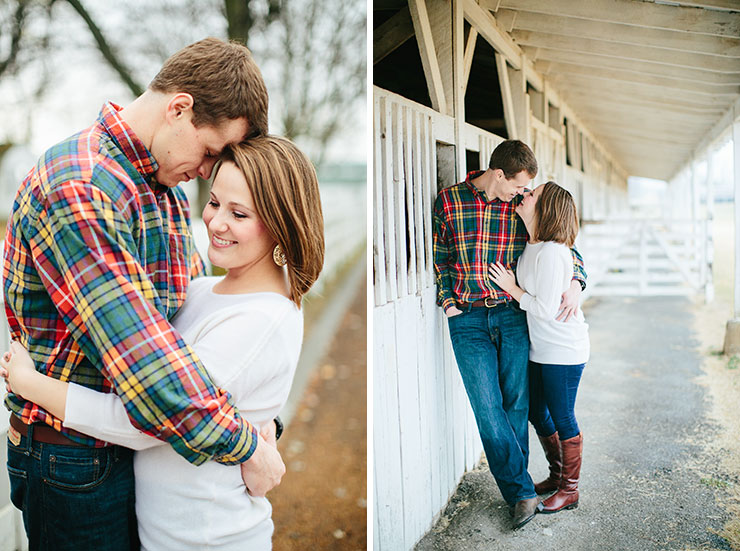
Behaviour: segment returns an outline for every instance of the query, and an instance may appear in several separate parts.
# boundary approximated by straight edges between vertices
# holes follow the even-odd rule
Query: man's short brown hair
[[[548,181],[543,187],[535,205],[535,239],[539,241],[552,241],[573,247],[578,232],[579,226],[575,203],[572,196],[569,192],[552,181]]]
[[[535,156],[529,146],[518,140],[505,140],[495,148],[491,155],[489,163],[489,169],[501,169],[504,173],[505,179],[513,179],[520,171],[526,171],[531,179],[537,175],[538,167]]]
[[[268,94],[262,75],[249,50],[243,45],[234,41],[226,42],[216,38],[206,38],[182,49],[168,58],[149,86],[152,91],[164,93],[183,92],[190,94],[194,99],[192,123],[196,126],[207,125],[217,127],[224,122],[246,117],[249,127],[248,136],[265,135],[268,131]]]

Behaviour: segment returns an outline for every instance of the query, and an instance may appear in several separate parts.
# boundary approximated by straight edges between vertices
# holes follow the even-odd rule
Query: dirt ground
[[[697,303],[694,329],[699,338],[704,356],[703,366],[704,375],[697,381],[709,391],[710,399],[708,415],[719,428],[717,437],[706,443],[707,453],[719,458],[722,470],[733,475],[735,480],[740,480],[740,416],[737,411],[740,400],[740,358],[721,355],[726,321],[733,317],[734,228],[732,203],[720,203],[716,205],[713,229],[713,239],[715,250],[713,271],[716,296],[711,304]],[[721,534],[731,545],[734,550],[740,550],[740,483],[730,483],[717,488],[725,494],[719,499],[720,503],[731,515],[731,520],[727,522]]]
[[[367,545],[367,470],[366,447],[367,438],[366,409],[367,398],[366,347],[366,286],[362,283],[333,340],[328,352],[312,375],[295,416],[278,444],[288,470],[280,486],[269,494],[275,526],[273,545],[274,551],[305,550],[365,550]]]

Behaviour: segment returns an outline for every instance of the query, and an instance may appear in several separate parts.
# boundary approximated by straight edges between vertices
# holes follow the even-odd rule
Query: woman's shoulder
[[[570,258],[571,254],[570,248],[565,244],[552,241],[542,242],[539,252],[541,255],[545,255],[551,257],[561,256]]]

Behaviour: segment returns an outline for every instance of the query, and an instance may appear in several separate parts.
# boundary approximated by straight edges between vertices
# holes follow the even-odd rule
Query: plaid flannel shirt
[[[470,181],[481,175],[482,171],[469,172],[465,181],[444,189],[436,197],[433,214],[433,245],[434,265],[437,287],[437,302],[445,311],[456,304],[472,302],[487,297],[510,300],[511,296],[496,285],[489,277],[488,268],[490,263],[500,262],[515,272],[516,262],[524,249],[528,238],[524,224],[514,211],[523,198],[520,194],[509,203],[496,198],[489,201],[485,192],[476,188]],[[585,284],[586,274],[581,256],[574,247],[574,278]]]
[[[11,334],[29,349],[39,371],[61,380],[74,382],[102,392],[116,392],[121,398],[135,427],[172,445],[177,452],[195,465],[210,459],[233,465],[249,458],[257,445],[257,432],[229,402],[229,395],[215,387],[195,354],[168,322],[184,301],[190,279],[203,273],[203,264],[194,247],[187,200],[181,188],[168,188],[155,182],[156,160],[118,114],[120,107],[108,102],[93,126],[50,148],[26,177],[17,194],[6,234],[3,268],[5,303]],[[63,427],[59,420],[39,406],[9,392],[4,404],[26,423],[44,422],[79,443],[100,447],[107,444]]]

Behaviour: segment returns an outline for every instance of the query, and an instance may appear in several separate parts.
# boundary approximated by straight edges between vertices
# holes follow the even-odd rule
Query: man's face
[[[151,151],[157,162],[159,167],[155,175],[158,182],[168,187],[175,187],[181,182],[189,181],[197,176],[208,179],[214,166],[220,153],[227,145],[240,142],[244,139],[248,129],[246,118],[225,121],[217,127],[206,125],[195,127],[192,123],[192,110],[185,110],[168,120],[164,126],[155,136],[152,142]]]
[[[517,195],[523,194],[525,189],[529,184],[531,180],[531,176],[524,170],[516,174],[513,178],[509,179],[505,178],[503,171],[499,169],[496,169],[497,181],[497,191],[496,196],[502,201],[509,202]]]

